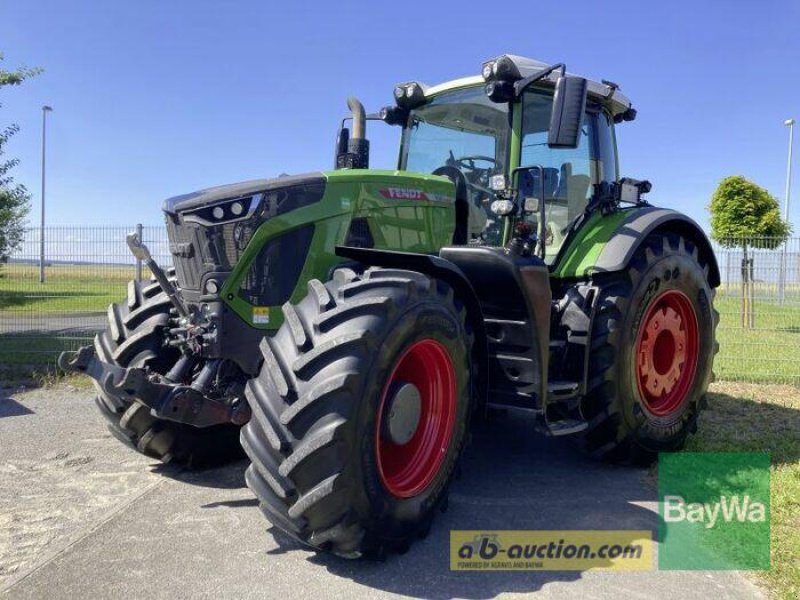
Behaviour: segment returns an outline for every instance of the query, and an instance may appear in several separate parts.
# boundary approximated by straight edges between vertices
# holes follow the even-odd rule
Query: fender
[[[707,236],[696,222],[687,216],[673,210],[648,206],[627,208],[606,217],[596,213],[585,223],[575,240],[560,256],[553,274],[558,278],[583,278],[591,274],[621,271],[626,268],[641,243],[652,233],[669,232],[676,233],[693,242],[708,263],[707,279],[712,288],[720,285],[720,275],[717,260]]]
[[[489,372],[487,339],[482,309],[476,293],[468,279],[455,264],[438,256],[387,250],[337,246],[334,251],[339,256],[364,265],[417,271],[444,281],[450,285],[459,299],[464,303],[468,321],[476,335],[473,352],[477,369],[476,387],[479,410],[485,411],[488,403],[489,387]]]

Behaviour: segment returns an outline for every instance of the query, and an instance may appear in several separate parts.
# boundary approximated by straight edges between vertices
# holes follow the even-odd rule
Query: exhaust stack
[[[366,123],[366,116],[364,108],[360,101],[352,96],[347,99],[347,107],[351,110],[353,122],[351,140],[364,139],[365,137]]]
[[[336,168],[361,169],[369,169],[369,141],[365,138],[366,128],[366,114],[362,104],[357,98],[350,96],[346,102],[352,114],[352,134],[345,128],[341,129],[337,143]]]

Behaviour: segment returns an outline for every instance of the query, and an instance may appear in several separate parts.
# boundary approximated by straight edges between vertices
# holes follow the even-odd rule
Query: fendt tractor
[[[431,87],[415,81],[396,86],[393,104],[369,115],[354,97],[338,135],[334,170],[222,186],[167,199],[164,210],[174,270],[161,269],[135,234],[127,238],[131,250],[154,274],[151,282],[131,281],[126,299],[108,308],[108,326],[90,346],[60,357],[62,369],[86,373],[96,381],[97,404],[117,437],[148,456],[198,465],[227,459],[243,449],[251,461],[245,477],[271,524],[305,544],[346,557],[379,557],[402,550],[429,530],[435,512],[446,504],[448,487],[473,422],[496,410],[532,413],[537,428],[549,436],[571,436],[593,456],[626,463],[649,464],[659,452],[679,450],[697,426],[716,354],[714,292],[720,281],[716,259],[704,232],[689,217],[644,201],[650,182],[620,177],[614,126],[635,119],[636,112],[614,82],[599,83],[568,74],[565,67],[505,54],[482,65],[480,74]],[[398,170],[370,170],[366,123],[379,120],[402,129]]]

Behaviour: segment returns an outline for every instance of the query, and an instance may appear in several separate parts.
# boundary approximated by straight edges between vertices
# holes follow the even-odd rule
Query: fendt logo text
[[[428,198],[426,194],[419,189],[390,187],[391,188],[381,189],[380,192],[384,197],[390,199],[413,200],[427,200]]]
[[[675,523],[685,521],[692,523],[702,523],[705,528],[712,528],[717,524],[720,518],[726,523],[736,522],[743,523],[757,523],[766,521],[766,507],[763,502],[753,501],[746,495],[742,497],[736,496],[727,497],[722,495],[717,503],[687,503],[682,496],[664,496],[664,521],[668,523]]]

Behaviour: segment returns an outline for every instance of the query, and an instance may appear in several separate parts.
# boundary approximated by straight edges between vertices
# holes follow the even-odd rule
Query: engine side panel
[[[325,191],[320,201],[268,219],[255,232],[220,292],[222,300],[250,326],[270,331],[278,328],[284,319],[280,308],[284,301],[297,302],[306,294],[306,281],[316,278],[325,280],[331,269],[343,260],[334,254],[336,245],[361,245],[374,248],[429,254],[451,242],[454,226],[454,185],[446,178],[400,171],[358,170],[340,170],[322,173],[326,181]],[[313,230],[309,242],[284,244],[269,257],[269,252],[279,239],[303,228]],[[293,291],[285,298],[268,294],[269,289],[279,286]],[[252,293],[253,285],[262,285],[264,294]],[[282,269],[282,265],[293,265],[303,259],[302,267]],[[293,281],[280,281],[285,272]],[[305,236],[296,235],[298,240],[306,240]]]

